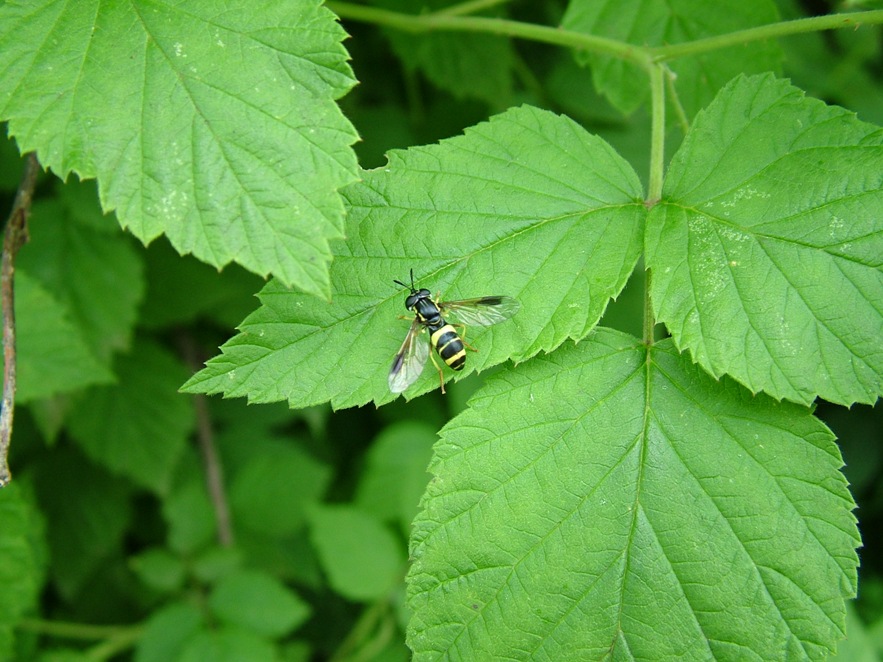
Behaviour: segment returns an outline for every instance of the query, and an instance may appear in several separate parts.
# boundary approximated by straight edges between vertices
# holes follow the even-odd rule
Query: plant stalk
[[[472,14],[503,4],[510,2],[512,0],[469,0],[465,2],[438,10],[434,13],[438,15],[457,16]]]
[[[8,455],[13,427],[16,383],[16,356],[14,290],[14,277],[15,259],[18,251],[28,239],[27,223],[40,166],[34,153],[29,153],[25,160],[25,168],[4,233],[2,256],[0,262],[0,310],[2,310],[3,340],[3,356],[4,360],[2,404],[0,408],[0,488],[6,486],[11,479],[8,463]]]
[[[688,42],[657,47],[647,49],[654,62],[668,61],[686,56],[692,56],[737,45],[743,45],[752,42],[772,39],[804,33],[847,28],[857,29],[863,25],[883,24],[883,9],[845,14],[840,13],[779,22]]]
[[[218,541],[221,547],[231,547],[234,543],[234,535],[223,475],[223,466],[216,447],[214,431],[205,396],[197,393],[193,398],[197,422],[197,439],[205,473],[206,486],[215,517]],[[179,335],[179,347],[186,363],[195,371],[201,363],[198,358],[198,351],[192,337],[185,333]]]
[[[656,204],[662,196],[664,171],[664,158],[666,122],[665,115],[665,69],[663,65],[656,65],[649,68],[651,99],[651,141],[650,164],[647,199],[644,204],[649,208]]]
[[[644,205],[649,209],[658,203],[662,196],[664,178],[665,140],[666,125],[665,112],[666,108],[665,83],[667,73],[665,65],[658,64],[649,68],[651,99],[651,152],[647,199]],[[646,346],[650,347],[654,341],[655,320],[650,297],[651,275],[645,264],[644,284],[643,340]],[[652,219],[652,215],[648,214],[647,223]]]
[[[139,625],[94,625],[83,623],[24,618],[16,623],[16,629],[27,632],[58,638],[78,640],[103,640],[124,636],[128,633],[133,632],[142,633],[143,627]]]
[[[646,49],[618,40],[582,33],[561,28],[490,17],[451,15],[447,13],[437,12],[417,15],[397,12],[344,2],[330,1],[325,5],[342,18],[389,27],[412,33],[439,31],[453,31],[476,32],[514,37],[610,55],[643,66],[650,64],[650,57]]]
[[[325,5],[341,18],[399,29],[406,32],[455,31],[478,32],[514,37],[608,55],[643,66],[652,62],[658,63],[747,43],[810,32],[847,28],[856,29],[863,25],[883,24],[883,10],[833,14],[778,22],[725,34],[677,44],[655,47],[636,46],[623,41],[550,26],[545,26],[506,19],[466,15],[504,2],[506,0],[471,0],[447,9],[416,15],[332,0]]]

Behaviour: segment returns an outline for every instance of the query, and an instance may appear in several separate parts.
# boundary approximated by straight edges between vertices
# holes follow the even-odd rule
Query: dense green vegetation
[[[12,479],[0,494],[0,659],[53,661],[364,660],[825,659],[874,660],[883,653],[881,392],[883,376],[883,13],[874,2],[639,0],[260,2],[113,3],[7,0],[0,4],[0,115],[10,139],[0,141],[0,199],[18,221],[26,212],[29,240],[16,255],[6,239],[4,261],[15,259],[16,407],[8,461]],[[411,323],[402,286],[413,270],[417,286],[446,301],[501,294],[519,300],[519,312],[493,326],[468,325],[465,370],[444,369],[446,396],[431,362],[402,396],[390,392],[387,374]],[[27,161],[41,169],[28,204]]]

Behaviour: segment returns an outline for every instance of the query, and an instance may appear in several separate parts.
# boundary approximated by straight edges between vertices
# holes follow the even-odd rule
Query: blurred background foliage
[[[15,631],[17,659],[73,660],[104,659],[166,660],[190,636],[189,660],[248,650],[248,659],[406,660],[410,656],[403,642],[408,613],[403,603],[409,525],[429,477],[426,470],[438,428],[464,408],[483,376],[449,384],[447,397],[436,392],[407,403],[332,412],[327,406],[292,412],[283,405],[249,406],[243,401],[185,397],[175,391],[233,333],[236,325],[256,306],[261,279],[233,265],[220,273],[192,258],[179,256],[162,238],[145,248],[100,212],[93,183],[64,182],[42,175],[31,221],[32,241],[20,254],[28,276],[54,296],[53,283],[110,268],[106,291],[83,279],[84,299],[61,301],[69,315],[90,315],[89,298],[112,297],[115,278],[127,294],[95,313],[118,319],[130,314],[129,330],[100,348],[112,376],[65,382],[40,377],[18,409],[10,461],[17,491],[32,508],[20,522],[32,533],[43,578],[38,606]],[[649,121],[643,109],[626,118],[594,92],[590,76],[566,51],[539,44],[502,42],[489,45],[494,62],[465,83],[442,72],[403,63],[398,54],[414,48],[413,37],[384,32],[364,24],[344,23],[358,85],[341,103],[363,139],[356,147],[363,168],[383,166],[386,150],[436,142],[515,104],[528,103],[567,114],[610,142],[644,176],[648,169]],[[848,410],[821,402],[816,411],[839,438],[863,536],[859,592],[841,659],[875,659],[883,650],[883,407],[856,406]],[[879,29],[799,35],[783,40],[784,74],[810,95],[855,111],[861,119],[883,126],[883,33]],[[635,276],[601,323],[640,336],[642,280]],[[9,210],[23,166],[15,144],[3,138],[0,142],[0,205]],[[778,0],[783,19],[871,6],[875,3]],[[511,14],[522,20],[556,25],[563,13],[565,2],[511,3]],[[217,506],[206,486],[206,466],[219,466],[227,496],[230,524],[219,523]],[[668,155],[680,141],[680,128],[672,123]],[[193,638],[207,620],[220,626]],[[69,356],[45,358],[62,364]]]

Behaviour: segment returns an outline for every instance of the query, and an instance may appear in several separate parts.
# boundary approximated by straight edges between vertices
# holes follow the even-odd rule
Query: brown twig
[[[219,545],[229,547],[233,545],[234,538],[223,478],[223,467],[217,452],[214,440],[214,432],[204,395],[197,394],[193,396],[197,420],[197,437],[205,471],[206,485],[215,515]],[[179,334],[179,345],[186,364],[195,371],[202,365],[198,358],[198,353],[191,336],[185,332]]]
[[[13,425],[16,382],[16,360],[14,304],[14,272],[15,258],[19,249],[28,240],[27,223],[37,178],[40,168],[39,163],[34,153],[29,153],[25,160],[25,168],[4,233],[0,271],[0,310],[2,310],[3,338],[3,355],[4,359],[2,405],[0,405],[0,488],[6,486],[11,478],[8,463],[8,455]]]

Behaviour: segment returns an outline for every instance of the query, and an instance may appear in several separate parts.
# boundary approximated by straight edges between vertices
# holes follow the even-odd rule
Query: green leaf
[[[0,490],[0,584],[3,588],[0,592],[0,659],[12,659],[13,629],[21,616],[36,606],[44,577],[41,544],[42,532],[42,519],[35,508],[22,493],[17,484],[13,483]]]
[[[96,197],[80,200],[82,196],[72,195],[64,198],[34,203],[29,223],[30,240],[19,253],[17,265],[39,281],[65,308],[68,316],[88,343],[93,354],[105,364],[109,364],[112,352],[128,348],[136,318],[136,311],[144,292],[143,268],[140,254],[135,251],[131,240],[112,224],[112,232],[97,229],[78,220],[89,213],[100,215]],[[87,210],[73,205],[88,205]]]
[[[237,544],[248,567],[258,569],[272,574],[281,580],[315,590],[324,590],[325,583],[315,551],[303,531],[286,537],[281,537],[249,532],[237,536]]]
[[[883,393],[883,355],[880,340],[883,329],[883,233],[880,220],[883,203],[883,130],[860,122],[846,111],[809,99],[785,82],[765,76],[735,79],[697,119],[668,171],[663,200],[651,213],[646,237],[647,263],[652,271],[651,296],[658,321],[665,323],[679,347],[688,349],[695,360],[716,377],[726,373],[754,391],[809,404],[817,395],[835,403],[872,402]]]
[[[358,486],[354,502],[357,507],[383,520],[397,519],[406,532],[410,531],[411,522],[418,511],[418,503],[430,478],[427,468],[437,436],[435,427],[422,422],[406,421],[387,426],[375,440],[366,458],[366,466]]]
[[[880,658],[863,622],[857,614],[853,603],[848,603],[846,614],[846,639],[840,643],[837,649],[837,654],[829,658],[830,662],[880,662]]]
[[[534,359],[519,370],[491,377],[467,410],[442,430],[424,510],[415,523],[408,599],[415,612],[408,635],[416,659],[675,659],[687,651],[706,659],[821,659],[844,634],[845,598],[855,594],[858,534],[839,453],[830,432],[803,407],[751,395],[730,380],[714,381],[665,341],[648,350],[639,340],[601,328],[589,340]]]
[[[620,291],[638,259],[644,215],[639,181],[632,168],[607,145],[565,117],[526,106],[508,111],[437,145],[391,153],[389,167],[364,173],[364,181],[348,188],[347,243],[336,244],[332,277],[334,300],[331,305],[293,293],[271,281],[260,294],[262,306],[241,324],[241,333],[222,347],[223,353],[182,387],[185,391],[244,396],[255,402],[286,400],[296,408],[330,400],[334,408],[392,400],[386,381],[392,360],[406,334],[409,323],[397,319],[404,311],[405,292],[391,281],[406,279],[412,267],[420,287],[438,290],[449,300],[496,294],[512,295],[521,301],[523,312],[491,329],[470,328],[468,338],[480,350],[470,355],[462,376],[512,358],[521,361],[541,351],[550,351],[569,338],[582,338],[593,328],[610,299]],[[407,394],[415,396],[438,387],[438,377],[430,365]]]
[[[4,124],[0,128],[0,191],[9,192],[14,192],[19,185],[23,171],[23,160],[20,156],[14,141],[7,137],[7,132]]]
[[[81,330],[73,323],[65,306],[56,299],[23,269],[17,269],[15,276],[15,307],[16,329],[17,379],[16,403],[23,403],[82,388],[89,385],[112,382],[114,378],[109,368],[103,365],[93,353]]]
[[[100,206],[97,182],[93,180],[69,180],[63,183],[56,182],[55,191],[65,211],[76,224],[112,236],[119,236],[123,234],[114,215],[104,213]],[[137,253],[136,258],[140,261],[142,253]],[[139,269],[139,277],[142,277]],[[139,291],[143,287],[139,285]]]
[[[355,83],[341,41],[345,35],[332,14],[316,0],[290,3],[233,1],[220,5],[209,0],[187,3],[186,10],[174,4],[109,5],[93,0],[74,3],[52,0],[37,5],[23,0],[0,4],[0,112],[23,152],[36,150],[41,162],[64,178],[73,170],[83,178],[97,177],[104,210],[116,210],[121,223],[146,243],[164,233],[180,253],[191,253],[218,268],[234,260],[260,275],[270,273],[309,292],[328,294],[329,239],[341,236],[343,207],[336,189],[356,179],[356,161],[350,146],[357,136],[334,102]]]
[[[189,640],[177,662],[241,662],[245,660],[249,662],[279,662],[274,646],[263,638],[250,632],[241,630],[237,628],[225,628],[221,627],[208,631],[201,631]]]
[[[214,584],[221,578],[239,569],[242,565],[242,551],[237,547],[210,547],[201,553],[198,558],[193,560],[191,569],[194,577],[201,582],[208,584]]]
[[[282,537],[297,532],[305,523],[305,508],[319,500],[325,491],[331,476],[329,468],[296,448],[290,446],[286,448],[268,448],[267,452],[255,456],[238,470],[230,490],[230,502],[236,524],[256,533]]]
[[[788,64],[788,76],[794,85],[804,90],[810,96],[827,100],[855,111],[861,119],[877,124],[883,124],[883,86],[879,85],[870,64],[879,60],[881,53],[879,39],[874,29],[857,31],[812,32],[793,36],[781,42],[785,59]],[[790,13],[783,9],[784,18],[792,19],[803,17],[799,12]],[[840,6],[840,11],[848,10],[849,1]],[[883,3],[877,1],[877,9],[883,8]]]
[[[197,320],[207,318],[232,330],[248,314],[256,307],[257,301],[254,294],[265,284],[260,278],[234,265],[219,273],[216,269],[189,256],[179,256],[168,243],[160,240],[150,245],[146,252],[148,286],[141,312],[140,323],[142,327],[154,330],[191,324]]]
[[[132,519],[129,486],[100,469],[69,448],[61,448],[43,458],[36,468],[35,482],[38,498],[47,520],[47,538],[50,549],[52,577],[60,595],[66,600],[73,600],[94,576],[111,561],[121,556],[123,539]]]
[[[394,51],[409,71],[420,70],[436,85],[457,97],[471,97],[483,100],[495,108],[506,107],[512,93],[512,71],[514,58],[511,43],[507,38],[483,33],[431,31],[426,33],[412,34],[398,30],[393,29],[385,31]],[[418,4],[411,0],[372,0],[371,4],[390,10],[405,13],[422,13],[441,10],[458,3],[447,0],[425,0]]]
[[[93,658],[82,651],[74,648],[62,648],[60,649],[54,649],[43,652],[36,662],[91,662]]]
[[[161,494],[168,492],[174,470],[181,456],[193,427],[193,410],[189,399],[176,391],[186,376],[183,366],[170,354],[160,346],[145,340],[137,343],[130,354],[119,356],[116,367],[120,381],[118,385],[95,387],[83,394],[80,404],[69,415],[69,431],[90,458],[114,472],[130,477],[139,484]]]
[[[145,585],[157,591],[165,593],[172,593],[180,589],[186,577],[187,570],[180,558],[164,548],[157,547],[148,549],[134,557],[130,560],[129,564],[133,571]]]
[[[312,652],[312,648],[308,643],[299,641],[294,641],[290,642],[286,642],[280,647],[281,651],[280,658],[282,662],[309,662],[313,659]],[[385,662],[387,661],[375,659],[371,662]],[[405,657],[403,662],[407,661],[408,657]]]
[[[642,0],[571,0],[562,22],[562,27],[588,34],[620,40],[642,47],[671,45],[716,36],[778,21],[778,14],[775,4],[769,0],[720,0],[711,7],[703,0],[670,0],[666,2],[646,2]],[[711,100],[716,92],[732,78],[741,73],[757,73],[778,69],[781,58],[780,48],[774,43],[755,41],[748,44],[719,49],[699,55],[679,58],[668,65],[676,76],[672,86],[681,104],[691,117]],[[639,67],[624,60],[601,55],[576,53],[581,63],[591,65],[596,88],[624,113],[631,113],[647,100],[649,93],[647,73]]]
[[[569,116],[581,121],[588,126],[597,126],[601,135],[625,124],[635,122],[635,118],[625,118],[621,112],[595,90],[591,83],[592,77],[591,71],[580,65],[569,51],[560,51],[549,58],[549,68],[544,81],[544,88],[551,101]],[[646,118],[640,118],[643,131],[636,129],[633,134],[635,138],[642,137],[642,133],[650,134]],[[641,142],[641,149],[634,151],[646,160],[647,140]],[[642,175],[647,171],[639,168],[638,173]],[[636,162],[629,159],[634,167]],[[619,149],[620,154],[626,155]]]
[[[267,637],[281,637],[289,633],[305,621],[310,613],[310,607],[292,591],[270,575],[258,571],[244,570],[223,578],[211,593],[208,603],[214,615],[226,623],[246,629]]]
[[[168,526],[168,541],[170,549],[182,555],[190,555],[207,546],[216,535],[216,523],[211,503],[206,493],[205,483],[201,475],[192,475],[185,483],[177,487],[163,502],[163,514]]]
[[[356,601],[370,601],[386,598],[401,580],[406,561],[402,546],[385,526],[377,519],[350,506],[322,506],[310,510],[310,537],[331,585],[341,595]]]
[[[179,660],[187,641],[200,631],[203,621],[202,613],[193,605],[181,603],[172,603],[153,613],[146,622],[143,634],[139,639],[135,653],[135,662],[168,662],[172,660]]]

